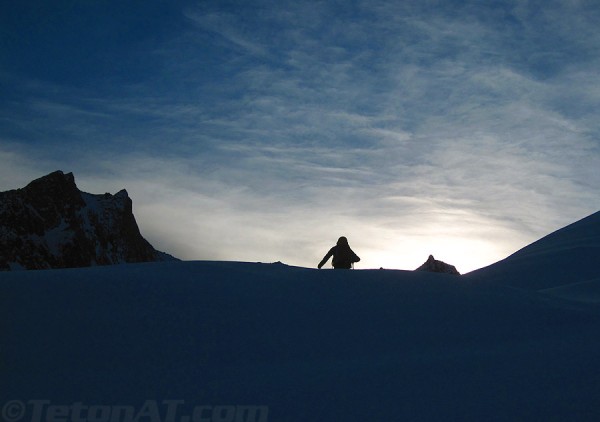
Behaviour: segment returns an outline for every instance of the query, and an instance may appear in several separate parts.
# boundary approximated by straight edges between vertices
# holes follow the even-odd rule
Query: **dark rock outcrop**
[[[456,270],[455,266],[446,263],[442,261],[437,260],[430,254],[426,262],[414,271],[426,271],[431,272],[444,273],[456,275],[460,275],[460,273]]]
[[[125,189],[115,194],[94,195],[80,191],[76,186],[73,174],[57,171],[31,182],[24,188],[0,193],[0,270],[65,268],[152,261],[173,260],[172,256],[155,250],[141,235],[132,211],[132,202]]]

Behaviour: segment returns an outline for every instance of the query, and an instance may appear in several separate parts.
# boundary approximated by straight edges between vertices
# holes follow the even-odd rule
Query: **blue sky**
[[[600,65],[600,3],[593,1],[378,1],[146,1],[59,1],[3,2],[0,18],[0,191],[20,187],[30,180],[57,169],[74,172],[79,188],[96,194],[127,188],[142,232],[154,246],[184,259],[245,260],[315,266],[340,235],[346,235],[362,261],[357,268],[417,268],[431,253],[465,272],[494,262],[550,232],[600,209],[600,85],[597,78]]]

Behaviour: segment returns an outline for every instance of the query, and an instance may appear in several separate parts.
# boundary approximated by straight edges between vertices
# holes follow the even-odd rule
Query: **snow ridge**
[[[473,279],[483,279],[519,288],[532,290],[565,291],[564,289],[550,290],[554,288],[596,279],[600,276],[600,265],[598,264],[600,255],[600,211],[556,231],[520,250],[503,260],[489,266],[467,274],[466,277]]]

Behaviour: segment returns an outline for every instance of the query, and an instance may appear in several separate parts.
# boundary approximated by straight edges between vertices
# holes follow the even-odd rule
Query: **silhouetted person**
[[[353,252],[348,243],[347,238],[342,236],[338,240],[336,246],[332,247],[322,260],[318,265],[319,270],[327,261],[331,257],[333,257],[332,264],[335,269],[351,269],[353,262],[359,262],[360,258]]]

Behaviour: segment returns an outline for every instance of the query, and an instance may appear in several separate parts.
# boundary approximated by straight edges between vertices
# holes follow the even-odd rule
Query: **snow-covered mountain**
[[[23,269],[63,268],[124,263],[168,260],[174,258],[153,248],[141,235],[132,211],[132,202],[124,189],[114,195],[109,194],[97,195],[81,192],[77,187],[72,173],[65,174],[60,170],[32,182],[24,188],[0,193],[0,270]]]
[[[600,211],[559,230],[527,246],[501,261],[468,274],[470,278],[496,282],[515,287],[540,291],[544,290],[551,294],[571,295],[569,291],[574,294],[584,289],[590,293],[584,299],[588,301],[592,299],[592,293],[600,303]]]
[[[499,264],[465,276],[399,270],[318,270],[275,264],[223,262],[164,262],[58,270],[0,272],[0,403],[4,416],[44,417],[56,420],[264,421],[600,421],[600,305],[582,294],[567,298],[535,289],[598,283],[600,269],[592,253],[600,247],[598,214],[541,240]],[[582,251],[589,259],[574,259]],[[544,270],[555,261],[561,265]]]

